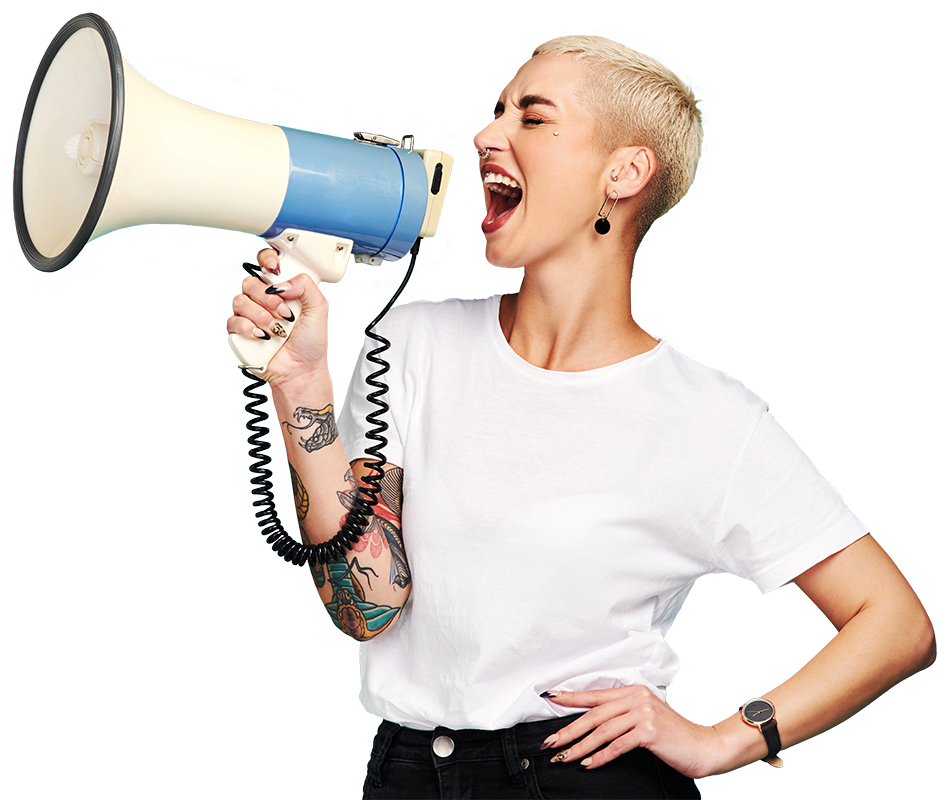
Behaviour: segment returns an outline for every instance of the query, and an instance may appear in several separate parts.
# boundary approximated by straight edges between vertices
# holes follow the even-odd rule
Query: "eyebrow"
[[[551,100],[545,97],[537,95],[526,95],[518,102],[521,109],[526,109],[534,105],[542,105],[555,108],[556,104]],[[494,111],[494,115],[497,116],[504,112],[505,107],[503,102],[497,101]]]

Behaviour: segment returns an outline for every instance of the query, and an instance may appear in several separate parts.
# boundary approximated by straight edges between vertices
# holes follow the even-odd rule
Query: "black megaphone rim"
[[[86,13],[75,17],[64,25],[47,48],[31,85],[18,137],[14,171],[14,213],[17,232],[22,250],[32,265],[42,271],[51,272],[61,269],[74,259],[91,237],[103,210],[111,185],[116,167],[123,125],[125,101],[125,80],[122,58],[115,34],[106,21],[96,14]],[[84,219],[76,234],[64,250],[56,256],[48,257],[38,251],[29,234],[23,203],[23,163],[27,138],[38,95],[51,64],[64,43],[80,30],[89,27],[95,29],[103,39],[109,63],[111,83],[111,104],[109,132],[102,169],[95,192]]]

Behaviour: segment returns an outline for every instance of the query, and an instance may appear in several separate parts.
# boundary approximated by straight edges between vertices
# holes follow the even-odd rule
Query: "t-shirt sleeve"
[[[804,453],[765,408],[741,457],[729,488],[721,524],[718,531],[713,561],[714,572],[729,572],[753,581],[763,593],[790,581],[811,567],[865,535],[868,531],[846,506],[841,497],[819,473]]]
[[[377,412],[379,407],[367,399],[368,395],[376,391],[375,387],[369,386],[365,379],[379,367],[367,359],[367,353],[378,344],[367,340],[359,355],[356,367],[352,376],[338,421],[339,434],[349,461],[370,457],[364,451],[374,446],[376,441],[367,437],[368,432],[374,429],[374,425],[366,420],[367,416]],[[383,453],[388,463],[403,467],[403,449],[392,407],[377,418],[388,426],[380,435],[387,440]],[[391,364],[391,369],[378,379],[388,385],[390,391],[380,398],[390,406],[392,397],[396,393],[391,388],[397,376],[393,374],[395,365]],[[386,353],[380,357],[387,359]]]

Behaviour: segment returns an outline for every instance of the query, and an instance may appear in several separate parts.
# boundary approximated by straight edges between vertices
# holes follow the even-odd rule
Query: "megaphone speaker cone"
[[[55,271],[70,263],[91,237],[105,205],[116,167],[124,116],[124,76],[123,61],[115,35],[106,22],[96,14],[83,14],[72,19],[61,29],[47,49],[32,83],[19,132],[14,171],[14,214],[20,245],[31,264],[42,271]]]

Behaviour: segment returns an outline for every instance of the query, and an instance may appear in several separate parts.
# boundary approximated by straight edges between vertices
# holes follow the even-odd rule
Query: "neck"
[[[528,362],[543,369],[574,372],[589,370],[618,363],[652,349],[658,342],[634,321],[631,308],[631,260],[618,257],[607,262],[605,267],[584,261],[574,264],[528,266],[518,294],[503,298],[500,313],[502,331],[511,347]]]

